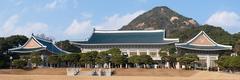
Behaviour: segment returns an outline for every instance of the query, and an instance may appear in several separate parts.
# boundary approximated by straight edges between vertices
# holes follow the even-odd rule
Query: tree
[[[95,64],[98,53],[97,51],[90,51],[92,52],[83,53],[81,54],[80,63],[85,64],[85,68],[88,67],[88,68],[91,67],[93,67],[91,66]]]
[[[125,57],[122,53],[121,55],[121,50],[118,48],[113,48],[106,51],[108,52],[106,53],[111,54],[111,58],[110,61],[114,64],[120,66],[121,69],[122,67],[122,65],[127,62],[126,57],[126,55]]]
[[[4,68],[9,67],[9,64],[10,60],[8,55],[0,54],[0,68]]]
[[[169,56],[167,53],[168,52],[159,51],[159,56],[160,54],[161,59],[164,63],[169,61],[168,55]]]
[[[189,28],[187,28],[179,30],[177,30],[171,34],[170,34],[171,36],[169,37],[174,37],[174,38],[178,37],[180,40],[180,42],[185,42],[191,39],[201,31],[205,31],[209,36],[210,37],[215,41],[220,44],[233,44],[234,40],[232,35],[231,34],[220,27],[218,27],[210,25],[203,25],[199,27]]]
[[[0,53],[6,52],[7,50],[11,48],[18,47],[19,45],[23,45],[28,39],[26,36],[20,35],[14,35],[9,37],[3,38],[1,38],[0,41]]]
[[[179,60],[180,64],[182,64],[186,66],[186,69],[189,69],[194,62],[199,60],[198,56],[194,54],[186,54],[180,57],[178,57],[178,62]]]
[[[81,51],[79,48],[71,44],[69,40],[64,40],[66,41],[60,41],[56,43],[57,46],[64,50],[75,53],[80,53]]]
[[[51,68],[52,66],[55,67],[57,63],[58,64],[59,64],[61,60],[58,56],[54,55],[50,55],[52,56],[48,56],[48,62],[50,65]]]
[[[130,63],[134,64],[137,68],[140,68],[140,65],[143,65],[145,69],[146,67],[146,65],[153,64],[153,60],[152,60],[151,56],[147,55],[143,55],[137,56],[139,55],[136,55],[129,57],[129,59],[128,59]]]
[[[122,64],[124,64],[126,60],[125,56],[120,54],[113,54],[111,60],[112,63],[116,65],[117,65],[121,66],[119,67],[122,68]]]
[[[178,61],[176,61],[177,55],[175,54],[176,50],[174,45],[168,45],[162,48],[161,49],[158,54],[160,55],[161,59],[163,62],[164,63],[168,66],[171,67],[175,68],[173,67],[175,67],[175,63]]]
[[[236,70],[240,70],[239,67],[240,69],[240,56],[222,56],[215,62],[218,64],[220,68],[227,70],[230,72],[234,72]]]
[[[235,41],[234,47],[233,50],[238,54],[240,54],[240,37],[239,39]]]
[[[37,64],[36,65],[37,67],[40,63],[41,65],[42,60],[39,54],[37,53],[33,53],[30,55],[31,63]]]
[[[107,53],[114,55],[117,54],[115,55],[121,54],[121,50],[118,48],[112,48],[108,50],[107,49]]]
[[[140,60],[140,64],[143,64],[144,66],[145,69],[146,67],[146,65],[153,64],[153,58],[152,60],[151,56],[147,55],[141,55],[139,56]]]
[[[138,55],[134,55],[134,56],[129,57],[128,62],[133,64],[138,68],[140,68],[139,64],[141,63],[141,59]]]
[[[27,65],[27,61],[20,59],[15,59],[17,60],[13,60],[12,65],[16,67],[17,68],[21,68],[22,69]]]
[[[63,60],[67,62],[68,66],[77,66],[75,65],[79,63],[80,55],[76,53],[71,53],[73,54],[66,54],[63,59]]]
[[[103,51],[101,52],[97,55],[96,62],[98,64],[102,65],[106,63],[109,63],[110,61],[110,56],[107,51]]]

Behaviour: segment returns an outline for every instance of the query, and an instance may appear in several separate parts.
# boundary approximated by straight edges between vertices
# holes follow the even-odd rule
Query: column
[[[140,52],[138,48],[137,51],[137,55],[140,55]]]
[[[178,61],[176,64],[176,69],[180,69],[180,63]]]
[[[158,54],[160,50],[157,50],[157,57],[160,57],[160,55]]]
[[[209,70],[210,64],[210,57],[211,56],[207,55],[207,61],[206,59],[207,66],[207,70]]]
[[[220,69],[218,65],[217,63],[217,70],[219,73]],[[217,55],[216,60],[218,60],[219,55]]]
[[[127,49],[127,54],[129,58],[130,56],[130,50]]]
[[[147,49],[147,55],[150,55],[149,49]]]

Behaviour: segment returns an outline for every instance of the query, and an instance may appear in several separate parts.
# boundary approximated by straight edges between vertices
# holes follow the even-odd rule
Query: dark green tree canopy
[[[138,55],[134,55],[130,57],[129,57],[128,61],[130,62],[128,63],[139,64],[141,63],[140,59],[141,60],[139,56]]]
[[[30,58],[32,63],[34,63],[38,65],[41,64],[42,60],[40,56],[40,54],[36,53],[31,53]]]
[[[121,54],[121,52],[119,48],[112,48],[108,50],[107,49],[107,53],[114,55],[117,54]]]
[[[68,54],[64,55],[64,61],[70,62],[73,63],[78,63],[78,62],[80,58],[79,54],[80,55],[81,54],[73,53],[72,54]]]
[[[101,52],[97,55],[96,62],[98,64],[102,64],[110,62],[110,56],[108,52],[107,51],[103,51]]]
[[[81,53],[80,63],[85,64],[95,64],[98,53],[97,51],[92,51],[85,53]]]
[[[124,55],[118,54],[114,54],[113,56],[112,54],[111,62],[115,64],[119,64],[118,65],[126,63],[126,57]]]
[[[194,62],[199,60],[198,56],[194,54],[186,54],[184,55],[180,57],[179,56],[177,60],[181,63],[187,65],[188,65]]]
[[[140,60],[140,63],[143,64],[153,64],[153,58],[152,60],[151,56],[147,55],[141,55],[139,56]]]
[[[27,65],[27,61],[25,60],[19,59],[15,59],[17,60],[13,60],[12,65],[16,67],[17,68],[23,68]]]
[[[77,53],[81,52],[81,50],[77,47],[69,43],[71,42],[68,40],[64,40],[66,41],[60,41],[56,43],[57,46],[62,49],[70,52]]]
[[[239,69],[240,67],[240,56],[223,56],[221,57],[216,61],[218,65],[222,68],[226,69],[230,69],[234,70],[235,69]]]
[[[17,47],[21,45],[25,45],[24,44],[28,39],[26,36],[22,35],[15,35],[8,37],[4,38],[0,38],[0,53],[4,52],[11,48]]]
[[[220,27],[216,27],[211,25],[203,25],[199,27],[189,28],[191,29],[185,29],[177,30],[175,33],[171,34],[171,37],[178,38],[180,39],[180,42],[185,42],[189,40],[199,33],[201,31],[205,31],[209,36],[210,37],[215,41],[220,44],[233,44],[233,39],[232,35]]]
[[[137,55],[135,55],[130,57],[129,58],[129,62],[135,64],[152,64],[153,62],[152,58],[148,55],[139,55],[141,56]]]
[[[56,64],[60,63],[61,59],[57,56],[53,55],[52,56],[48,56],[48,63],[52,64]]]

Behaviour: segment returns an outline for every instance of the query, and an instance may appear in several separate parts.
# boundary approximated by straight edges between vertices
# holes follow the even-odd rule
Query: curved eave
[[[227,48],[217,49],[202,49],[189,47],[178,46],[176,45],[177,48],[181,48],[186,49],[194,50],[207,51],[215,51],[228,50],[232,50],[232,48],[229,48],[225,47]]]
[[[41,49],[32,50],[26,51],[28,50],[24,51],[19,51],[17,50],[15,51],[13,50],[9,52],[22,53],[28,53],[37,52],[42,50],[46,50],[46,48],[39,48]]]
[[[172,42],[160,43],[100,43],[92,44],[82,43],[78,43],[72,42],[72,44],[77,45],[162,45],[173,44],[176,42]]]

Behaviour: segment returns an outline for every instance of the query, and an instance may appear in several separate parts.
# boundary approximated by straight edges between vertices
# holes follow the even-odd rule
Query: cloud
[[[226,11],[220,11],[222,12],[217,12],[210,16],[208,20],[207,19],[206,24],[214,25],[216,26],[220,26],[231,33],[233,33],[240,32],[240,15],[234,12]]]
[[[129,13],[125,15],[114,14],[113,16],[106,17],[104,22],[99,24],[95,26],[97,30],[98,29],[119,29],[123,26],[126,25],[138,16],[145,12],[146,11],[140,10],[138,11],[137,11],[133,13]]]
[[[2,35],[0,36],[6,36],[19,34],[28,36],[29,35],[32,33],[37,33],[42,32],[42,33],[48,29],[48,25],[44,23],[36,22],[29,22],[23,25],[24,26],[18,25],[17,24],[19,21],[20,17],[17,13],[16,15],[13,15],[8,18],[4,23],[2,27],[0,27],[1,31],[2,29],[1,33]]]
[[[74,19],[72,23],[70,25],[64,32],[64,34],[73,38],[74,36],[76,40],[76,36],[77,38],[81,37],[81,39],[85,39],[90,36],[92,29],[93,31],[93,27],[91,25],[91,21],[89,20],[81,21],[77,21],[79,20]]]
[[[76,19],[74,19],[70,25],[65,30],[63,34],[67,37],[72,39],[81,40],[86,40],[91,36],[93,29],[94,26],[97,30],[104,30],[102,29],[109,30],[115,30],[120,28],[124,25],[126,25],[135,18],[144,12],[145,11],[139,10],[141,11],[137,11],[133,13],[129,13],[125,15],[121,15],[117,14],[104,18],[106,19],[102,22],[104,23],[100,23],[95,25],[92,24],[90,19],[88,19],[92,17],[92,15],[85,14],[81,14],[81,16],[86,17],[90,17],[88,18],[87,19],[87,20],[80,21]]]
[[[28,35],[32,33],[39,33],[39,32],[43,33],[43,32],[47,31],[48,27],[48,25],[44,23],[36,22],[34,23],[27,23],[25,26],[16,28],[14,32],[16,33],[14,34],[21,34]]]
[[[59,5],[65,2],[63,1],[65,0],[55,0],[50,3],[47,3],[45,6],[45,8],[50,9],[54,9]]]
[[[16,14],[17,15],[13,15],[11,16],[7,19],[2,27],[2,31],[6,33],[10,33],[14,28],[16,23],[17,23],[20,16]]]

